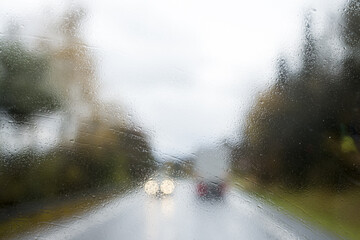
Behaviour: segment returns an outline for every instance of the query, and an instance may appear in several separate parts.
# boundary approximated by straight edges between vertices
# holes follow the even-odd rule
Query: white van
[[[224,195],[226,187],[226,181],[228,177],[230,156],[231,151],[230,148],[224,145],[218,146],[209,146],[201,148],[200,150],[196,152],[195,166],[197,195],[203,199],[221,199]]]

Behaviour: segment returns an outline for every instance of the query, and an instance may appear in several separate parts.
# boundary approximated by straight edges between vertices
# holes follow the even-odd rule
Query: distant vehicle
[[[230,154],[230,148],[226,146],[222,145],[220,146],[208,147],[200,149],[196,154],[195,165],[197,195],[202,199],[222,199],[224,196],[226,188],[226,181],[228,177],[228,173]]]
[[[149,195],[159,198],[161,198],[172,194],[175,188],[175,184],[173,181],[173,180],[166,178],[168,179],[159,180],[151,179],[146,182],[144,186],[144,191]]]
[[[166,172],[165,167],[166,169],[166,165],[165,164],[157,170],[159,171],[144,183],[144,190],[148,195],[153,196],[157,198],[162,198],[172,194],[174,192],[175,188],[175,183],[172,179]]]

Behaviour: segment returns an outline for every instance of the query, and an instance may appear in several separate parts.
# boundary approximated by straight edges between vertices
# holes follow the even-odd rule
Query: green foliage
[[[0,110],[4,111],[17,120],[22,121],[27,120],[31,114],[42,111],[44,112],[59,108],[60,103],[57,96],[46,84],[45,80],[48,76],[48,67],[49,63],[48,56],[29,50],[20,41],[13,41],[9,40],[2,40],[0,43]]]
[[[105,130],[106,137],[102,129],[95,134],[87,132],[79,136],[74,142],[72,146],[60,146],[52,151],[42,155],[29,151],[22,153],[10,155],[2,155],[0,161],[0,180],[2,192],[0,190],[0,205],[7,205],[31,200],[52,198],[66,194],[70,194],[74,192],[100,188],[106,186],[119,187],[123,189],[127,189],[133,186],[137,181],[150,175],[155,169],[154,161],[150,151],[146,138],[143,133],[129,128],[109,128]]]
[[[155,170],[154,161],[146,135],[135,127],[123,122],[122,115],[113,108],[101,104],[93,87],[96,81],[94,60],[77,33],[77,27],[83,13],[77,16],[78,11],[68,11],[61,25],[62,29],[60,39],[64,40],[64,45],[57,50],[47,46],[34,49],[20,41],[14,41],[11,37],[6,40],[0,40],[0,104],[1,118],[8,115],[15,119],[12,130],[17,134],[21,135],[25,125],[35,132],[38,122],[33,116],[39,113],[46,118],[56,120],[51,114],[57,110],[63,114],[62,131],[58,136],[57,145],[46,151],[40,151],[31,147],[25,148],[19,147],[18,151],[12,151],[0,146],[0,206],[4,206],[28,201],[55,198],[60,196],[102,188],[113,187],[124,189],[128,189]],[[66,133],[71,131],[73,138],[69,140]],[[43,42],[34,45],[44,46]],[[1,127],[7,127],[6,123]]]
[[[344,28],[339,34],[339,38],[343,39],[347,52],[342,62],[342,70],[338,72],[333,71],[333,62],[329,61],[331,55],[334,50],[328,49],[322,40],[313,37],[311,22],[307,17],[305,27],[302,66],[299,70],[292,72],[288,69],[285,59],[279,59],[277,79],[274,85],[260,95],[248,116],[243,140],[235,152],[234,168],[238,168],[244,173],[254,175],[259,182],[266,184],[276,183],[293,188],[301,188],[313,185],[318,185],[341,189],[348,187],[360,180],[360,156],[358,150],[359,140],[354,141],[360,136],[360,112],[358,107],[360,103],[360,62],[357,55],[360,49],[357,30],[360,23],[356,7],[359,1],[350,1],[346,8],[343,20]],[[327,49],[326,54],[320,54],[319,48]],[[344,130],[340,126],[346,126]]]

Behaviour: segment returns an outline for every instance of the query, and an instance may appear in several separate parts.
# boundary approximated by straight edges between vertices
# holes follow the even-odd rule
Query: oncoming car
[[[175,186],[175,184],[173,180],[167,178],[160,181],[159,181],[152,179],[149,180],[145,182],[144,186],[144,190],[148,195],[158,197],[163,197],[169,195],[170,195],[174,192]]]

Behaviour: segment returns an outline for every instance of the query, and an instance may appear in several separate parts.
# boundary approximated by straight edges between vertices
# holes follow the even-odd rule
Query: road
[[[104,239],[116,239],[137,240],[146,239],[151,240],[200,239],[287,239],[337,239],[337,238],[319,230],[315,230],[303,223],[284,214],[236,189],[229,189],[225,198],[221,201],[204,201],[197,198],[194,189],[194,183],[190,181],[178,181],[173,195],[162,199],[147,196],[141,188],[136,191],[124,197],[116,199],[111,202],[92,211],[79,218],[52,224],[48,229],[43,229],[32,235],[27,235],[25,239],[77,239],[81,240]]]

